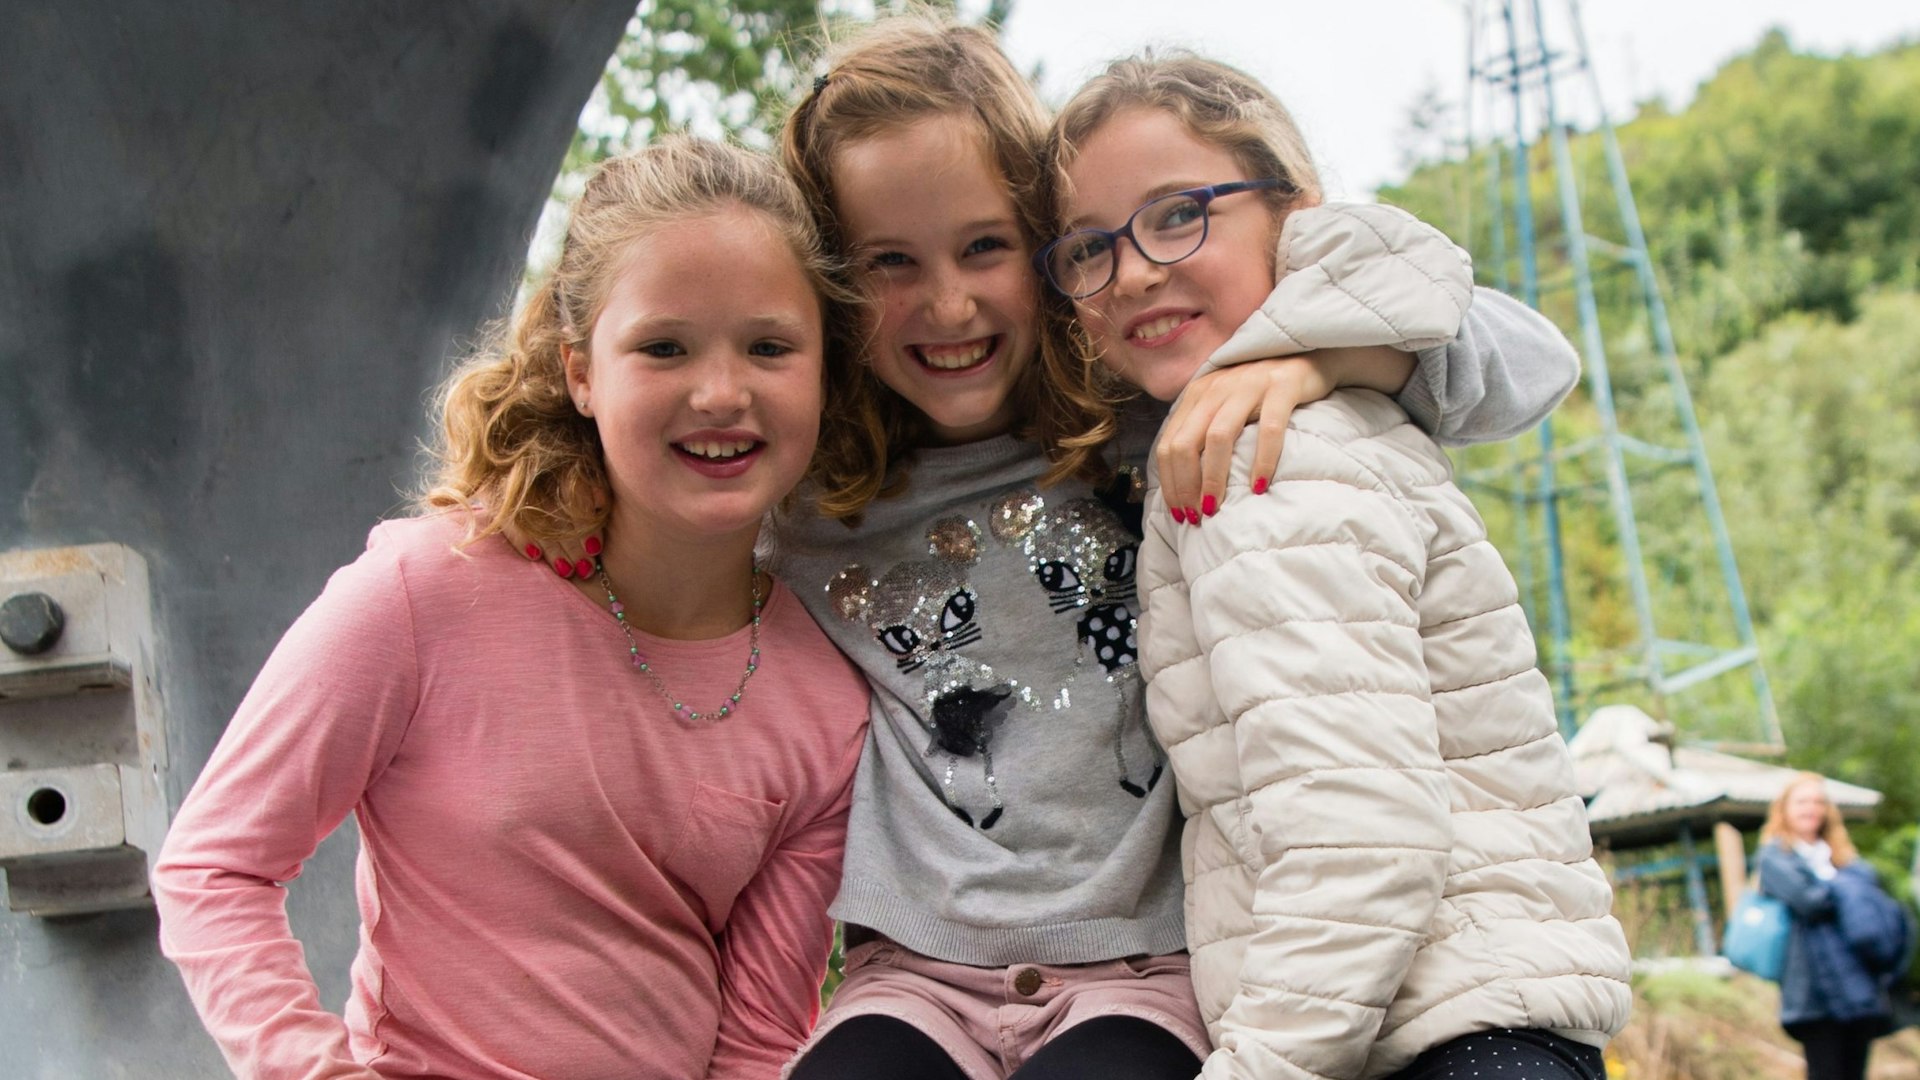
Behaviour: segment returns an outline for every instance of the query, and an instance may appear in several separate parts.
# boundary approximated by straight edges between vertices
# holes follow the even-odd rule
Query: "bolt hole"
[[[26,802],[26,809],[29,817],[38,824],[48,826],[56,824],[65,817],[67,810],[67,799],[60,791],[50,788],[43,788],[30,793]]]

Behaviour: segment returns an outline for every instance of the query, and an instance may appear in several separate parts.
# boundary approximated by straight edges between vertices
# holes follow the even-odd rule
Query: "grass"
[[[1683,965],[1636,976],[1634,984],[1634,1016],[1627,1029],[1617,1037],[1607,1052],[1609,1080],[1799,1080],[1806,1074],[1799,1046],[1778,1025],[1778,989],[1772,984],[1738,972],[1729,979],[1708,970]],[[1920,1032],[1909,1028],[1876,1042],[1869,1068],[1869,1080],[1920,1080]]]

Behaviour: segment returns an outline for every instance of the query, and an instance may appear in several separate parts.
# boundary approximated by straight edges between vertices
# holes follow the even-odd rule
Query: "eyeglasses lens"
[[[1206,209],[1199,200],[1187,194],[1173,194],[1150,202],[1137,211],[1134,220],[1134,236],[1142,254],[1156,263],[1173,263],[1191,255],[1200,247],[1206,231]]]
[[[1190,256],[1201,246],[1207,231],[1205,203],[1189,194],[1177,193],[1148,202],[1137,210],[1121,233],[1130,236],[1138,252],[1153,263],[1170,264]],[[1067,237],[1055,246],[1048,260],[1048,271],[1055,285],[1072,298],[1083,298],[1103,289],[1114,277],[1119,235],[1096,230],[1084,230]]]
[[[1084,297],[1102,288],[1112,275],[1114,238],[1106,233],[1093,230],[1085,230],[1069,235],[1054,245],[1048,259],[1048,271],[1056,287],[1073,299]]]

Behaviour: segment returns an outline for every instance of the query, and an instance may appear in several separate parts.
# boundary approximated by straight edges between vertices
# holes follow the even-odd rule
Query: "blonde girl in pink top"
[[[831,934],[825,908],[839,882],[850,787],[867,720],[868,687],[785,589],[755,566],[759,525],[808,470],[821,415],[831,287],[805,204],[771,160],[717,144],[673,138],[599,169],[576,207],[559,265],[500,340],[457,371],[444,392],[438,472],[419,517],[376,526],[364,555],[338,573],[274,651],[177,817],[154,878],[164,946],[235,1073],[246,1079],[435,1077],[456,1080],[770,1077],[811,1029]],[[348,813],[359,825],[360,943],[344,1018],[324,1009],[286,917],[281,886]],[[570,581],[526,561],[498,532],[507,524],[545,544],[600,535]]]

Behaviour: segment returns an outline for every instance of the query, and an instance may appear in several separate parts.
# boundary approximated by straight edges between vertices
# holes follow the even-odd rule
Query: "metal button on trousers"
[[[1022,996],[1030,997],[1040,990],[1042,983],[1042,974],[1037,968],[1027,967],[1022,969],[1015,974],[1013,986],[1016,992]]]

